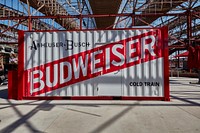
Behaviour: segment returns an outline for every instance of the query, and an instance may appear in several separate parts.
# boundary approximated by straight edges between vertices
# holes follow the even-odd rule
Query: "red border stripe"
[[[18,44],[19,42],[18,47],[18,100],[22,100],[24,95],[23,96],[24,92],[24,86],[25,88],[24,83],[25,83],[24,80],[25,80],[24,77],[24,31],[18,31]]]
[[[163,38],[164,53],[163,51],[164,55],[164,93],[165,101],[170,101],[169,92],[170,91],[169,88],[169,68],[168,55],[169,57],[168,52],[168,27],[162,27],[163,31],[162,29],[162,35],[164,39]]]

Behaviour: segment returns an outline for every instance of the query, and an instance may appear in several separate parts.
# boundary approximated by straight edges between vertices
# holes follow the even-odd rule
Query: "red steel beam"
[[[186,46],[178,45],[171,45],[167,47],[170,49],[174,48],[178,49],[182,49],[186,48]]]
[[[97,14],[85,15],[59,15],[55,16],[51,15],[47,16],[31,16],[31,19],[46,19],[50,18],[48,19],[64,18],[86,18],[101,17],[112,17],[123,16],[138,17],[153,16],[184,16],[188,14],[186,13],[167,13],[169,14],[158,13],[154,14],[156,13],[139,14],[125,13],[121,14],[101,14],[95,15]],[[27,19],[30,17],[28,16],[9,16],[7,17],[1,17],[0,20],[12,20]],[[194,14],[198,14],[196,11]],[[193,14],[193,13],[194,12],[190,13]]]
[[[191,13],[189,9],[187,12],[187,35],[188,41],[188,45],[191,45],[192,31],[192,22]]]

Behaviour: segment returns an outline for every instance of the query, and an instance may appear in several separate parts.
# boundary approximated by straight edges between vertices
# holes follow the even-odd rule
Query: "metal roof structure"
[[[108,2],[108,0],[89,0],[89,1],[93,14],[97,15],[106,14],[117,14],[121,3],[123,1],[121,0],[116,0],[112,2]],[[102,28],[102,29],[110,26],[114,24],[115,20],[115,17],[97,17],[99,18],[95,18],[95,23],[96,21],[97,28]]]
[[[30,1],[24,0],[19,0],[34,8],[38,10],[45,15],[69,15],[63,7],[55,0],[28,0]],[[73,22],[69,22],[72,21],[68,18],[63,19],[55,18],[55,21],[61,25],[63,27],[69,29],[74,29],[76,28],[76,24]],[[30,15],[30,10],[29,13]]]
[[[186,49],[188,45],[196,45],[200,43],[200,0],[108,0],[40,0],[0,0],[0,43],[9,44],[17,43],[17,30],[50,30],[54,29],[63,30],[86,29],[103,29],[124,28],[128,28],[141,26],[156,27],[164,26],[168,26],[169,30],[169,42],[170,54],[180,49]]]
[[[139,10],[141,10],[141,14],[145,14],[149,13],[153,14],[157,14],[162,13],[160,14],[165,14],[170,11],[170,10],[175,8],[184,2],[188,1],[186,0],[175,0],[171,1],[167,0],[169,1],[160,0],[162,1],[154,0],[149,1],[151,0],[147,1],[146,7],[142,9]],[[155,16],[153,15],[149,17],[142,17],[142,23],[140,20],[136,20],[135,24],[136,26],[140,26],[144,25],[148,23],[150,24],[157,19],[158,19],[159,16]],[[137,10],[136,8],[135,10]]]

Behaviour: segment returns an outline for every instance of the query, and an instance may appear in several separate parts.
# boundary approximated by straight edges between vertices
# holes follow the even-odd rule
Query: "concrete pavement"
[[[0,133],[76,133],[146,133],[196,133],[200,133],[200,85],[193,84],[189,84],[189,82],[197,82],[199,79],[185,78],[170,78],[171,96],[171,102],[157,101],[76,101],[62,100],[46,101],[26,100],[22,101],[10,100],[7,99],[7,86],[0,86]]]

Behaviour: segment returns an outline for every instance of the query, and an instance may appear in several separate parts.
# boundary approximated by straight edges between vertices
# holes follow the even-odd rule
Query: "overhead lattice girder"
[[[177,17],[177,18],[173,20],[168,23],[167,23],[169,30],[173,29],[181,25],[182,25],[187,22],[187,16],[181,16]],[[194,8],[192,12],[199,11],[200,11],[200,6],[199,6],[195,8]],[[192,15],[192,17],[191,15],[192,19],[196,19],[196,17]]]
[[[26,14],[22,12],[15,10],[5,6],[2,6],[0,9],[0,17],[8,17],[13,18],[15,17],[26,16]],[[33,29],[35,29],[46,30],[52,28],[52,26],[42,21],[35,19],[31,21],[33,22],[32,23]],[[21,22],[21,24],[28,27],[28,23],[27,22],[22,20],[24,22]],[[19,21],[13,19],[13,20],[15,23],[19,23],[21,21],[17,20]]]
[[[39,9],[40,12],[48,16],[51,15],[56,15],[54,16],[61,15],[69,15],[63,7],[55,0],[33,0],[29,1],[30,6],[36,9]],[[57,18],[54,20],[64,28],[67,29],[76,29],[77,25],[76,24],[72,19],[68,18],[62,19]],[[27,4],[27,0],[19,0],[21,1]]]
[[[89,0],[92,11],[94,15],[103,14],[117,14],[122,0]],[[116,17],[98,17],[100,18],[95,18],[95,23],[96,21],[97,28],[106,28],[114,24],[115,20]]]
[[[142,14],[152,13],[156,14],[157,13],[161,13],[165,14],[166,13],[172,9],[176,7],[184,2],[189,1],[187,0],[164,0],[160,1],[160,0],[159,1],[155,0],[150,0],[152,1],[149,1],[146,7],[146,9],[145,7],[142,11]],[[144,21],[146,22],[147,23],[141,22],[140,20],[136,20],[135,22],[135,26],[137,26],[148,25],[146,23],[152,24],[151,23],[157,19],[158,19],[158,16],[153,16],[153,15],[150,17],[144,17],[140,18]]]

